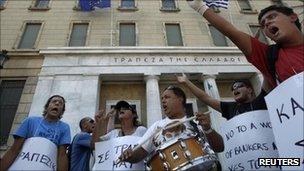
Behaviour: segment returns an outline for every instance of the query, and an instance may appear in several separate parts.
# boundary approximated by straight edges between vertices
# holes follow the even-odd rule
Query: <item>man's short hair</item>
[[[288,16],[293,15],[291,14],[295,14],[292,8],[286,7],[288,6],[281,5],[275,4],[277,5],[272,5],[265,8],[261,10],[258,17],[258,21],[260,22],[260,21],[264,15],[268,12],[273,10],[284,14]],[[297,20],[296,19],[295,24],[300,31],[301,31],[301,25],[298,17]]]
[[[172,85],[169,86],[163,91],[168,90],[172,90],[174,94],[178,97],[181,97],[183,99],[183,103],[182,101],[184,107],[186,107],[186,96],[183,90],[180,88],[176,86]]]
[[[81,119],[79,123],[80,130],[82,131],[83,129],[83,122],[84,122],[89,119],[90,120],[92,118],[88,117],[85,117]]]
[[[233,90],[233,87],[235,83],[242,83],[247,87],[253,89],[252,85],[249,80],[245,79],[237,79],[239,80],[235,80],[232,84],[231,86],[231,90]]]
[[[44,106],[43,116],[45,116],[47,113],[47,109],[52,99],[52,98],[57,97],[61,98],[63,101],[63,107],[61,115],[60,114],[59,119],[61,119],[63,114],[65,110],[65,105],[66,101],[65,100],[62,96],[58,95],[54,95],[49,98]]]

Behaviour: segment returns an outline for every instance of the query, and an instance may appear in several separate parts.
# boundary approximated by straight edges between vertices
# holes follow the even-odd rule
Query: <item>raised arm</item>
[[[99,140],[100,136],[105,135],[107,132],[107,127],[109,119],[108,115],[106,115],[104,114],[104,110],[99,110],[97,114],[95,116],[95,127],[92,133],[92,137],[91,146],[92,149],[95,149],[95,143],[101,141]]]
[[[8,169],[12,164],[21,150],[25,141],[25,138],[22,138],[20,137],[15,139],[13,144],[10,148],[5,154],[1,160],[1,164],[0,165],[1,169],[0,169],[1,171],[5,171],[8,170]]]
[[[219,30],[219,31],[230,39],[244,54],[246,56],[250,56],[252,52],[251,45],[251,39],[250,35],[243,32],[234,27],[231,23],[226,20],[219,15],[213,12],[213,10],[209,9],[208,8],[202,0],[187,0],[189,6],[199,13],[213,26]]]
[[[108,119],[109,118],[107,126],[107,133],[111,131],[115,128],[115,117],[117,113],[117,110],[113,108],[112,108],[108,114],[107,115]]]
[[[213,98],[207,94],[207,93],[196,86],[190,81],[184,73],[183,72],[182,76],[177,76],[177,81],[187,87],[198,99],[207,105],[220,112],[221,112],[220,103],[220,101],[214,98]]]

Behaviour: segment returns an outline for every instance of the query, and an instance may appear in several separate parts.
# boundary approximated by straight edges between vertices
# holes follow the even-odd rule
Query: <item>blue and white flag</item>
[[[111,7],[111,0],[79,0],[79,5],[81,10],[84,11],[92,11],[96,8],[104,8]]]
[[[228,7],[228,0],[204,0],[207,6],[210,7],[214,6],[215,7],[219,8],[223,8],[227,9]]]

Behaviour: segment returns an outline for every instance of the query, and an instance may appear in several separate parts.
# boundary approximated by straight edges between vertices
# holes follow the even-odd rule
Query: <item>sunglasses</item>
[[[239,88],[241,88],[247,86],[243,83],[241,82],[238,82],[234,83],[231,89],[231,91],[233,91]]]

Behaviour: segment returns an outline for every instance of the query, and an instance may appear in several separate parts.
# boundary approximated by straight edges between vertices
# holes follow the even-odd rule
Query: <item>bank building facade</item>
[[[20,1],[8,0],[1,0],[1,67],[0,71],[1,115],[1,157],[13,141],[12,134],[26,117],[42,115],[43,107],[49,97],[55,94],[62,95],[66,100],[66,110],[62,119],[70,125],[72,136],[79,132],[78,124],[81,118],[88,116],[92,117],[100,108],[108,111],[120,100],[126,100],[136,108],[140,120],[147,128],[155,122],[163,118],[160,97],[163,90],[169,85],[177,85],[176,74],[186,73],[190,80],[214,98],[229,101],[233,100],[230,87],[233,80],[242,78],[250,80],[254,87],[256,95],[260,91],[262,76],[257,69],[247,62],[246,58],[231,41],[220,33],[201,16],[191,9],[185,0],[112,0],[110,8],[98,9],[87,12],[81,11],[77,0],[24,0]],[[303,2],[294,0],[264,0],[260,1],[246,0],[231,0],[228,9],[211,8],[217,13],[232,23],[238,28],[252,35],[256,33],[259,27],[257,20],[258,12],[266,6],[277,3],[284,3],[293,8],[303,23]],[[186,93],[187,99],[187,112],[191,113],[199,111],[206,112],[210,109],[213,128],[219,131],[219,124],[226,121],[220,114],[201,102],[187,89],[180,85]],[[260,40],[271,45],[272,41],[260,33]]]

